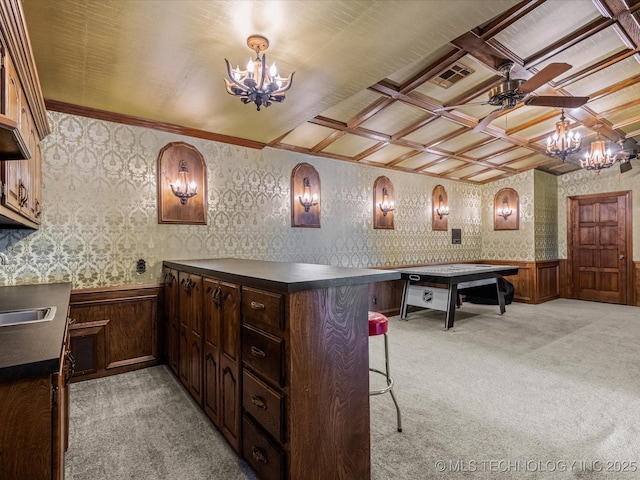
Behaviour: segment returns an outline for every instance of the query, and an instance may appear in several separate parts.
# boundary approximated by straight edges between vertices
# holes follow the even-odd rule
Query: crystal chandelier
[[[607,148],[606,142],[599,139],[591,143],[589,153],[586,154],[584,160],[580,159],[580,166],[587,170],[596,170],[597,174],[601,170],[612,166],[616,161],[616,156],[611,154],[611,150]]]
[[[555,133],[547,138],[546,145],[547,155],[561,158],[563,162],[569,154],[576,152],[580,149],[580,135],[576,132],[572,133],[570,130],[570,122],[565,119],[564,110],[562,110],[560,119],[555,125]]]
[[[279,77],[274,62],[268,69],[264,53],[260,59],[260,53],[268,49],[269,45],[268,39],[260,35],[252,35],[247,40],[247,44],[256,54],[255,60],[249,59],[245,70],[240,70],[238,65],[235,69],[231,68],[229,61],[225,59],[229,79],[224,79],[227,92],[232,95],[241,97],[241,101],[245,104],[252,102],[256,104],[258,112],[262,106],[267,107],[274,102],[282,102],[285,98],[284,93],[291,88],[294,72],[286,78]]]

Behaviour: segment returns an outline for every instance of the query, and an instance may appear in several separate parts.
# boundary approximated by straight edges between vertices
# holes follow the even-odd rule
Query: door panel
[[[568,253],[572,282],[572,297],[577,299],[612,303],[627,304],[631,297],[629,281],[631,250],[631,192],[616,192],[616,193],[568,197],[569,214],[568,225]]]

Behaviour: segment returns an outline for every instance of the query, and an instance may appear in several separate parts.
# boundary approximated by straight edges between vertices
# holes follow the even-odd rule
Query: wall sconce
[[[383,216],[387,216],[388,213],[394,211],[395,209],[394,201],[389,199],[388,191],[386,187],[382,187],[382,201],[378,205],[383,215]]]
[[[170,186],[172,193],[179,198],[182,205],[185,205],[189,199],[197,195],[197,185],[193,180],[189,183],[188,170],[187,165],[185,160],[180,160],[179,167],[178,178]]]
[[[432,221],[432,231],[448,231],[448,216],[450,211],[449,207],[448,196],[445,188],[441,185],[436,185],[432,192],[432,204],[433,208]]]
[[[450,215],[449,214],[449,206],[444,204],[443,201],[443,197],[440,193],[438,202],[438,206],[436,209],[436,213],[439,217],[441,221],[442,220],[444,216]]]
[[[157,180],[158,206],[158,223],[181,224],[197,224],[206,225],[207,199],[206,165],[204,158],[196,148],[184,142],[172,142],[164,146],[158,155]]]
[[[320,220],[321,206],[320,202],[321,190],[321,184],[319,175],[313,166],[307,163],[300,163],[293,168],[290,183],[291,223],[291,227],[301,227],[320,228]]]
[[[494,230],[519,230],[519,197],[517,191],[511,188],[504,188],[499,190],[494,197]]]
[[[505,220],[507,220],[509,216],[513,213],[513,209],[509,207],[509,201],[507,196],[504,196],[502,202],[502,206],[497,208],[496,210],[496,214],[501,217]]]
[[[308,177],[304,177],[303,182],[303,191],[302,195],[299,195],[298,198],[300,203],[304,208],[304,212],[309,212],[310,208],[314,206],[318,205],[318,195],[314,193],[313,195],[311,192],[311,186],[310,181]]]
[[[375,180],[373,188],[373,229],[394,229],[394,213],[395,207],[393,183],[385,176],[380,176]]]

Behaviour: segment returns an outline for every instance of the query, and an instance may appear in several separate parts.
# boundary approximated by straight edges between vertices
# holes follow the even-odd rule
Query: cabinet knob
[[[267,406],[263,399],[257,395],[253,395],[251,399],[252,404],[256,407],[260,409],[265,410],[267,409]]]
[[[253,301],[250,303],[250,307],[255,310],[263,310],[265,309],[265,305],[264,304]]]
[[[255,460],[265,464],[269,463],[267,458],[262,451],[258,447],[254,446],[252,448],[252,455]]]
[[[266,357],[266,353],[262,350],[254,346],[251,346],[250,351],[253,356],[260,358],[264,358]]]

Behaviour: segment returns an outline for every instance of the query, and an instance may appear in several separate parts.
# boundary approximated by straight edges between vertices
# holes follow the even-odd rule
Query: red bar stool
[[[369,370],[376,373],[383,375],[386,379],[387,386],[380,390],[370,391],[370,395],[380,395],[389,392],[391,395],[397,411],[397,428],[398,432],[402,432],[402,426],[400,409],[393,391],[394,379],[390,376],[389,363],[389,353],[387,336],[388,326],[388,318],[380,313],[369,311],[368,313],[369,333],[369,337],[373,336],[384,335],[385,363],[385,372],[370,367]]]

